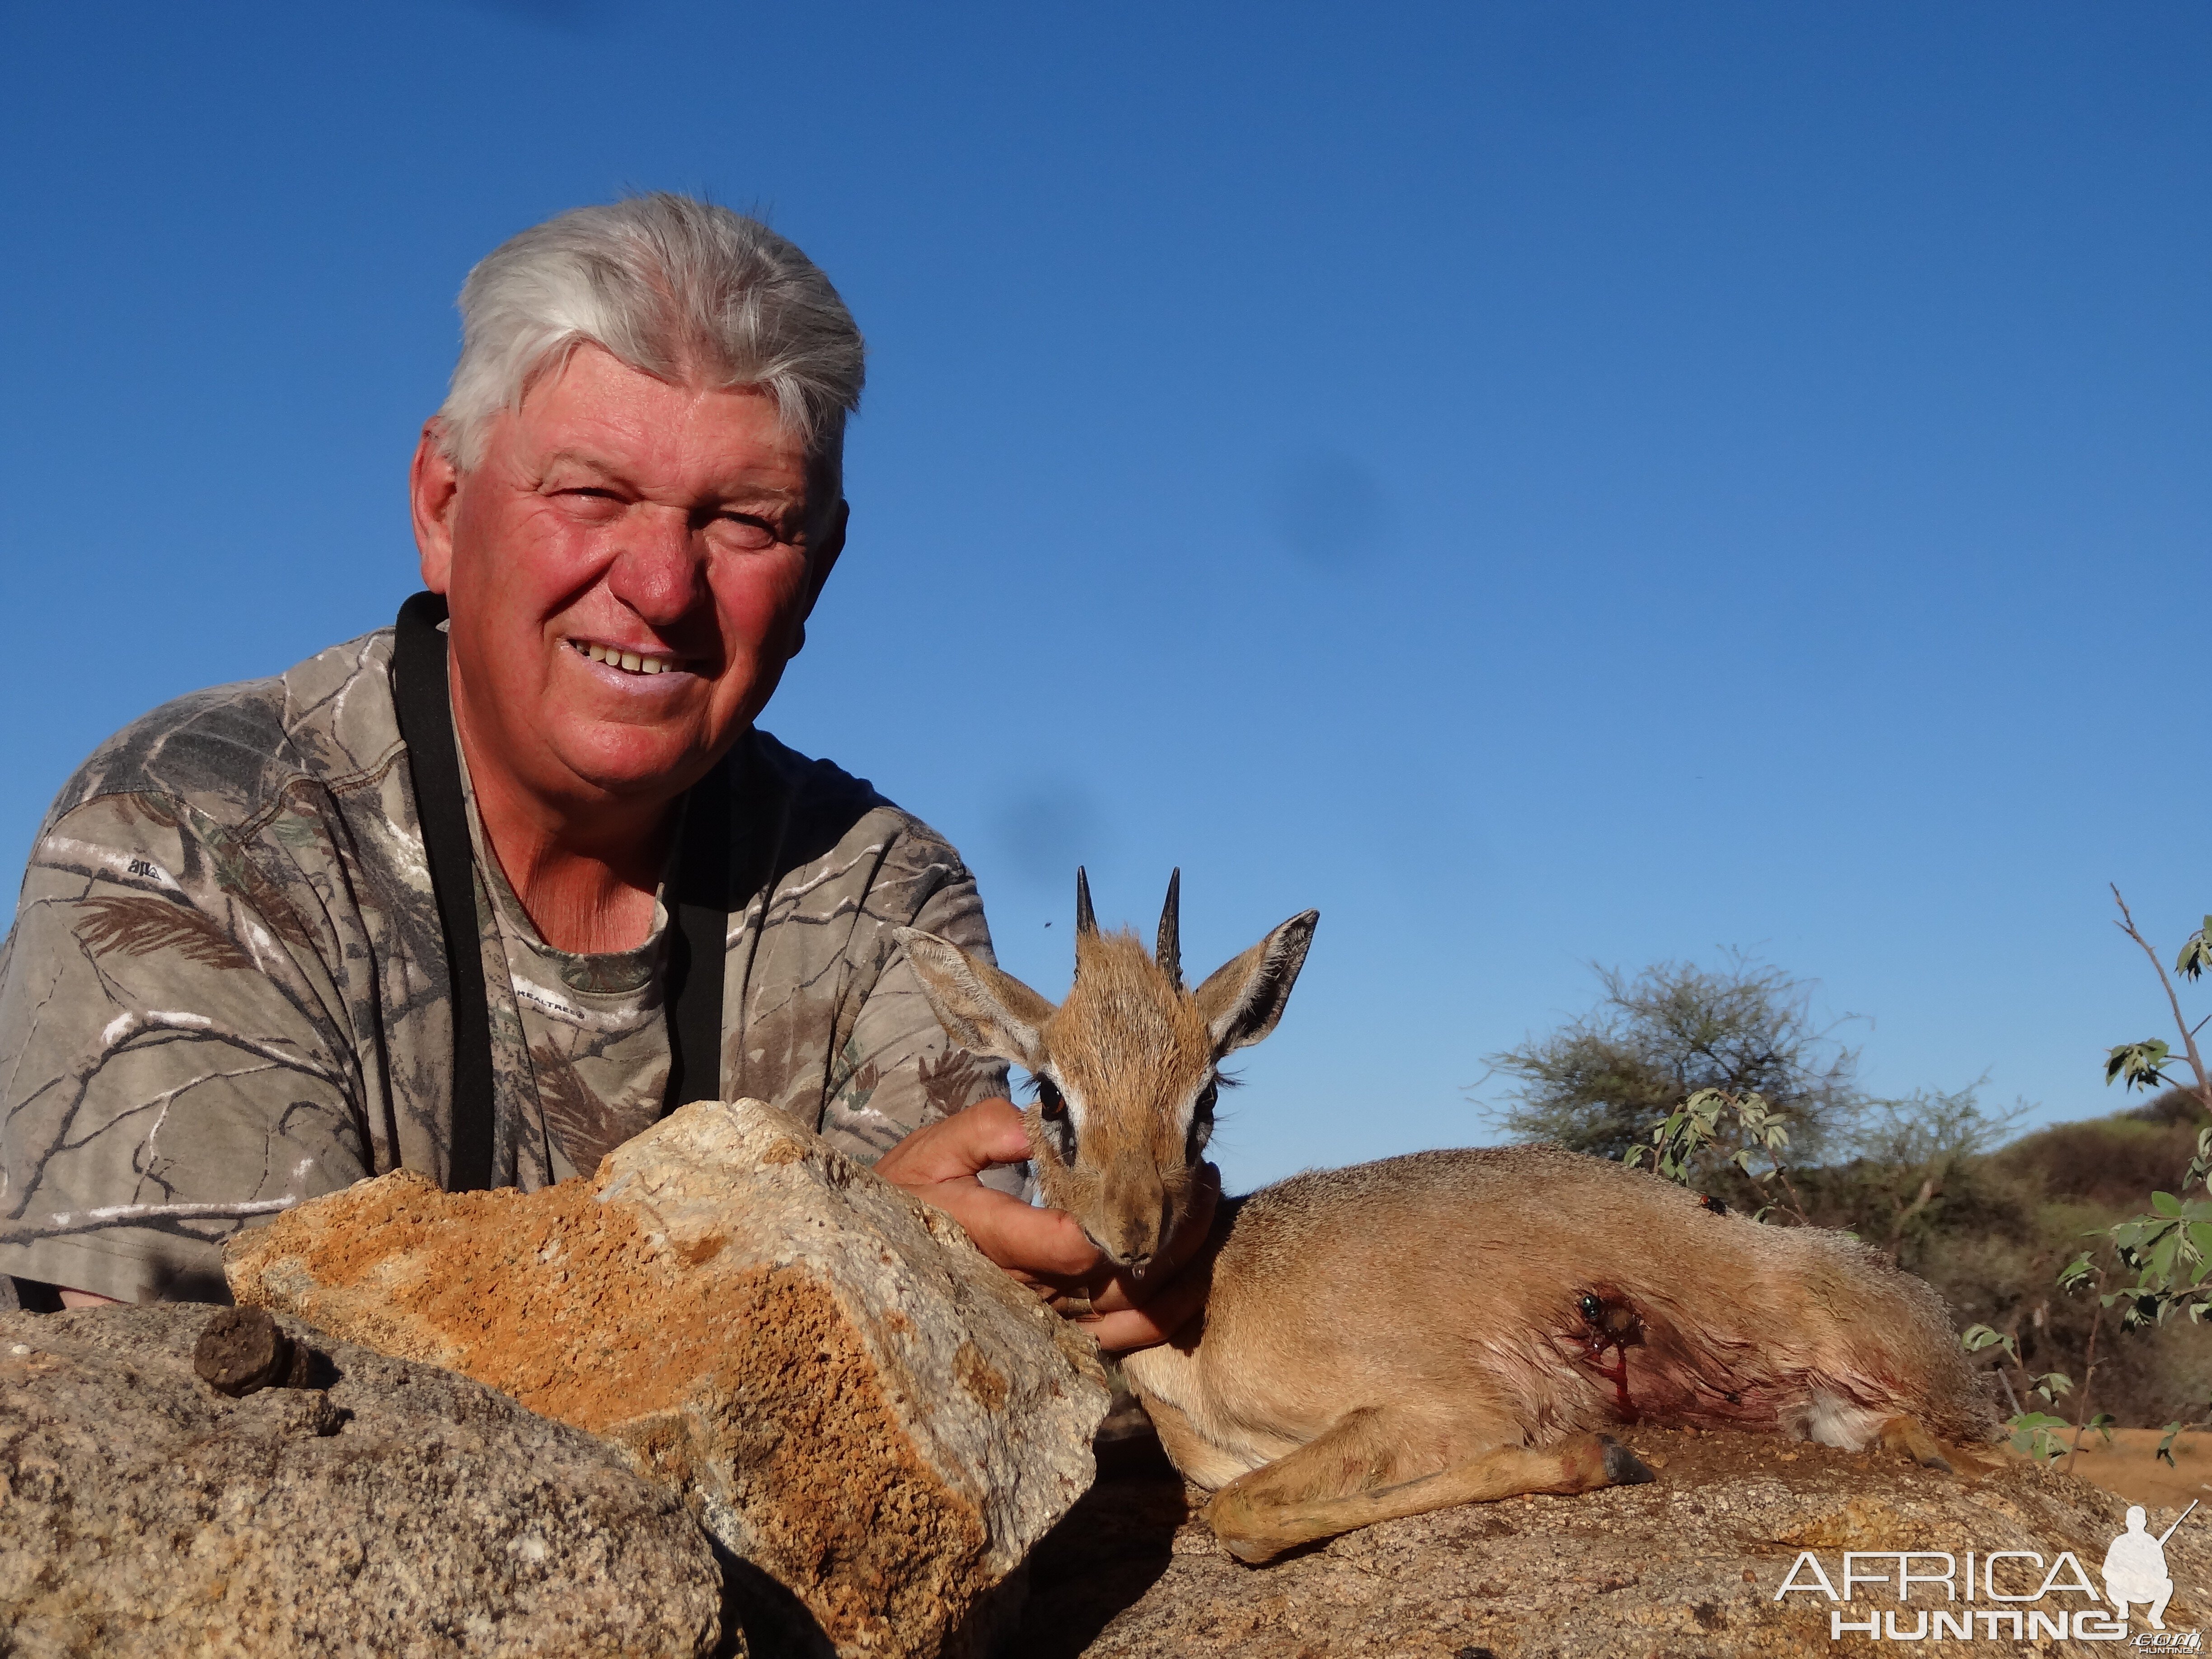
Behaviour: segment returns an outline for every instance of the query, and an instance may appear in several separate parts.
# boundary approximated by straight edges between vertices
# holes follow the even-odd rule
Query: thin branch
[[[1904,1233],[1912,1219],[1942,1194],[1942,1186],[1935,1174],[1929,1174],[1923,1179],[1917,1196],[1896,1215],[1888,1242],[1888,1247],[1893,1261],[1899,1255]]]
[[[2090,1415],[2096,1359],[2096,1351],[2105,1306],[2101,1292],[2105,1279],[2104,1271],[2100,1267],[2097,1271],[2098,1302],[2085,1356],[2085,1366],[2075,1434],[2062,1473],[2070,1472]]]
[[[2116,884],[2110,884],[2123,917],[2122,931],[2139,945],[2150,961],[2167,998],[2176,1023],[2185,1042],[2187,1058],[2197,1078],[2197,1093],[2209,1112],[2212,1110],[2212,1075],[2208,1073],[2191,1028],[2182,1012],[2176,992],[2160,957],[2142,936]]]
[[[1808,1227],[1814,1224],[1807,1212],[1801,1196],[1790,1179],[1786,1166],[1778,1162],[1774,1167],[1774,1176],[1779,1180],[1789,1197],[1791,1207],[1800,1224]]]

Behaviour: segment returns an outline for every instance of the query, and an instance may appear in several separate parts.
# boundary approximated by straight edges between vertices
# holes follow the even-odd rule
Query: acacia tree
[[[1835,1039],[1842,1021],[1823,1025],[1811,1013],[1813,987],[1778,968],[1733,953],[1715,969],[1674,962],[1655,963],[1632,977],[1617,969],[1596,969],[1604,994],[1597,1008],[1559,1030],[1486,1058],[1490,1076],[1510,1079],[1506,1102],[1490,1109],[1497,1126],[1517,1138],[1549,1139],[1577,1151],[1616,1158],[1650,1141],[1654,1127],[1707,1090],[1741,1102],[1757,1096],[1794,1160],[1802,1162],[1849,1143],[1869,1103],[1856,1084],[1858,1052]],[[1685,1174],[1710,1179],[1742,1152],[1777,1147],[1769,1130],[1757,1140],[1741,1119],[1730,1113],[1714,1124]]]

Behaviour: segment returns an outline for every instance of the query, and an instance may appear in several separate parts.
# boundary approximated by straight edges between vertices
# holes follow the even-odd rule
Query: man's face
[[[836,553],[835,544],[810,550],[810,479],[803,442],[782,428],[769,396],[663,382],[587,345],[491,422],[479,464],[458,474],[427,434],[416,460],[412,494],[425,583],[449,600],[456,705],[473,769],[495,764],[523,794],[563,815],[611,800],[670,799],[705,772],[769,701]]]

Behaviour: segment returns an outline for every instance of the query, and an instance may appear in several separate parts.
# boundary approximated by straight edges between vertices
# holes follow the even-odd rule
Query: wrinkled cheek
[[[795,572],[750,574],[716,583],[715,592],[721,635],[733,665],[744,665],[757,673],[763,666],[780,666],[799,625],[805,573],[803,565]]]

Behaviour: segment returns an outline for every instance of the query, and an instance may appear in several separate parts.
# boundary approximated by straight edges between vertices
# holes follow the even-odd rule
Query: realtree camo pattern
[[[280,677],[200,692],[157,709],[104,744],[68,783],[40,831],[0,968],[0,1272],[132,1300],[222,1297],[219,1244],[250,1218],[403,1166],[445,1180],[450,1145],[451,1013],[443,943],[391,691],[389,629],[321,652]],[[988,955],[988,936],[973,878],[945,841],[856,780],[757,734],[752,777],[770,782],[733,801],[732,821],[767,837],[773,875],[732,920],[726,975],[721,1092],[764,1098],[869,1163],[913,1128],[1005,1091],[1004,1070],[948,1046],[891,932],[913,924]],[[494,1039],[496,1180],[531,1189],[575,1172],[656,1116],[667,1050],[657,973],[665,927],[641,953],[568,957],[542,945],[511,965],[514,918],[502,927],[479,859],[477,909]],[[603,1032],[554,1008],[519,1009],[515,980],[586,1015],[612,1013]]]

